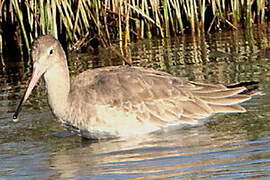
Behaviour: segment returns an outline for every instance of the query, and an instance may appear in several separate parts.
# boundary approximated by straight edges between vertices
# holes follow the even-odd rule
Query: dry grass
[[[67,45],[70,50],[78,49],[87,44],[93,38],[98,38],[103,46],[110,46],[112,42],[120,42],[120,45],[125,45],[132,39],[150,38],[154,36],[165,37],[180,35],[186,32],[195,33],[208,32],[228,28],[238,29],[240,27],[250,28],[254,23],[265,23],[267,18],[268,6],[269,2],[264,0],[247,0],[243,1],[225,0],[125,0],[65,0],[2,0],[0,3],[0,12],[1,36],[5,34],[5,26],[8,24],[16,29],[13,33],[17,40],[26,46],[24,46],[27,50],[31,41],[40,34],[51,34],[66,41]]]

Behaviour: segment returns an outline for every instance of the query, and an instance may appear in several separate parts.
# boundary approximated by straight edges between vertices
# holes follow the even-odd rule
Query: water
[[[96,142],[83,140],[79,137],[66,131],[56,122],[46,102],[46,94],[42,83],[33,92],[29,100],[23,107],[19,123],[12,122],[12,115],[27,84],[27,80],[31,74],[31,67],[26,63],[3,59],[0,73],[0,180],[23,179],[62,179],[156,179],[270,179],[270,85],[270,66],[268,54],[269,34],[266,29],[245,33],[240,31],[213,34],[203,37],[194,38],[186,36],[180,38],[148,41],[144,40],[132,44],[125,54],[138,66],[150,67],[168,72],[177,76],[184,76],[192,80],[208,82],[219,82],[228,84],[245,81],[260,81],[259,89],[264,92],[265,96],[259,96],[244,104],[248,112],[240,114],[220,114],[213,117],[203,125],[195,127],[188,127],[154,135],[147,135],[131,139]],[[80,54],[70,54],[69,63],[72,74],[76,74],[86,69],[103,66],[123,64],[115,56],[110,54],[105,50],[101,50],[101,56],[93,56],[88,53]]]

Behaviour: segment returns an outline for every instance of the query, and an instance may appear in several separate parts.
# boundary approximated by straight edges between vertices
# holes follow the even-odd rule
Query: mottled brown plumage
[[[113,137],[118,137],[142,134],[153,132],[167,127],[182,124],[196,124],[216,113],[223,112],[245,112],[244,108],[238,104],[251,98],[250,94],[246,95],[241,93],[245,91],[246,87],[236,87],[228,88],[221,84],[207,84],[188,81],[183,78],[173,76],[167,73],[139,67],[121,66],[99,68],[86,71],[73,78],[70,80],[68,68],[65,54],[59,41],[51,36],[41,36],[34,41],[32,51],[32,56],[34,64],[33,75],[28,88],[21,102],[22,103],[27,99],[39,78],[43,75],[46,83],[49,104],[57,119],[66,126],[78,132],[84,137],[98,139]],[[17,116],[21,105],[15,115]]]

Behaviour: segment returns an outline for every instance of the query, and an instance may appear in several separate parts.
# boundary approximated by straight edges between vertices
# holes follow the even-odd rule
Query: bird
[[[105,139],[143,135],[166,129],[170,127],[185,125],[197,125],[217,113],[235,113],[246,112],[246,110],[240,103],[250,100],[257,93],[252,91],[244,83],[227,86],[223,84],[213,84],[202,82],[189,81],[187,78],[174,76],[169,73],[141,67],[124,65],[118,66],[111,66],[92,69],[87,70],[75,76],[70,77],[68,67],[66,54],[62,47],[61,43],[54,37],[50,35],[41,35],[32,42],[31,55],[33,62],[33,70],[31,79],[27,88],[13,116],[14,121],[18,118],[22,105],[27,99],[40,78],[44,78],[46,86],[49,106],[58,121],[69,130],[75,132],[81,137],[89,139]]]

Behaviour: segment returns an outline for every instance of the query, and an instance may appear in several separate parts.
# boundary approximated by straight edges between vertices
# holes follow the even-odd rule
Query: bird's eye
[[[50,49],[49,52],[50,55],[54,53],[54,50],[52,49]]]

